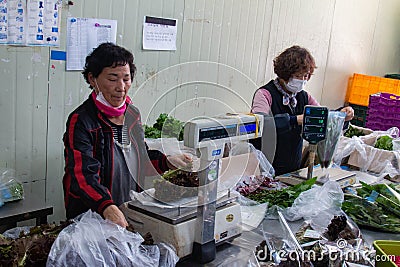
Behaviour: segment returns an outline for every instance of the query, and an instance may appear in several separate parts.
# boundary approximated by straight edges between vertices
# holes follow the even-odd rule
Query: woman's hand
[[[189,169],[189,171],[192,167],[192,164],[193,160],[190,154],[184,153],[182,154],[180,154],[167,156],[167,164],[170,169]]]
[[[346,114],[345,121],[349,121],[353,119],[354,115],[354,111],[352,107],[348,106],[346,107],[345,107],[340,110],[341,112],[345,112]]]
[[[125,228],[129,225],[128,224],[124,215],[120,209],[115,205],[109,205],[103,212],[103,214],[104,218],[109,220]]]

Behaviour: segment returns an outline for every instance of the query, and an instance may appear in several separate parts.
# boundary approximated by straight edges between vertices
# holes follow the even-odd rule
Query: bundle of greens
[[[392,189],[390,190],[385,184],[368,185],[362,182],[361,181],[362,187],[357,190],[357,195],[345,194],[345,200],[342,204],[342,208],[345,213],[352,218],[357,225],[375,229],[382,231],[389,232],[400,233],[400,201],[392,192],[400,193],[394,185],[387,185]]]
[[[313,178],[305,181],[299,184],[289,187],[278,190],[268,190],[258,189],[244,196],[250,199],[256,201],[260,203],[269,203],[269,206],[274,206],[274,205],[285,208],[292,206],[295,199],[303,192],[310,189],[315,184],[317,177]]]
[[[196,196],[198,194],[199,180],[197,172],[190,172],[178,169],[165,172],[161,178],[154,181],[155,194],[155,198],[160,201],[165,202],[171,202],[176,201],[183,198]]]
[[[360,129],[358,129],[354,127],[351,124],[344,134],[345,137],[352,138],[354,136],[363,136],[366,134]]]
[[[175,118],[171,116],[169,116],[165,113],[161,113],[157,119],[153,126],[144,125],[144,130],[146,139],[147,138],[176,138],[180,141],[183,140],[183,129],[184,123]]]
[[[389,136],[383,135],[385,136],[382,136],[378,137],[374,146],[376,148],[391,151],[393,150],[393,141],[392,143],[393,138]]]

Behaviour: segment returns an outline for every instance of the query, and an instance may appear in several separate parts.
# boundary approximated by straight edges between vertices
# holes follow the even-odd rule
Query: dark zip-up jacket
[[[66,211],[66,215],[68,219],[72,218],[90,209],[102,214],[105,208],[114,203],[111,194],[111,190],[113,177],[113,151],[114,142],[112,129],[103,113],[98,110],[92,98],[90,97],[71,113],[68,118],[63,139],[64,143],[65,171],[63,179],[64,199]],[[154,175],[155,172],[160,173],[168,169],[166,162],[166,157],[161,152],[153,150],[149,150],[144,141],[144,133],[142,127],[139,110],[132,105],[128,105],[125,115],[125,123],[128,127],[131,144],[131,148],[136,150],[138,157],[138,184],[143,186],[143,180],[145,175]],[[141,190],[139,185],[137,191]]]

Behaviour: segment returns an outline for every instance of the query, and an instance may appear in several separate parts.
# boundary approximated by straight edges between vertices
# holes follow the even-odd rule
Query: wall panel
[[[71,7],[63,0],[61,43],[59,48],[0,46],[0,127],[0,166],[15,167],[20,178],[29,185],[34,182],[38,192],[46,192],[46,200],[54,205],[55,214],[49,220],[64,220],[63,195],[61,182],[64,168],[62,136],[68,114],[88,97],[90,91],[79,71],[65,71],[65,61],[50,60],[50,50],[66,50],[66,20],[67,16],[114,19],[118,21],[117,42],[134,52],[137,68],[137,74],[129,94],[141,111],[144,123],[152,124],[161,112],[167,112],[184,121],[196,115],[213,115],[229,111],[249,111],[254,90],[274,77],[272,65],[273,58],[285,48],[294,44],[307,47],[315,57],[318,67],[306,89],[322,103],[332,108],[343,104],[348,77],[354,72],[376,75],[400,72],[400,37],[397,28],[400,22],[400,2],[396,0],[246,0],[151,0],[75,0]],[[142,28],[144,15],[178,19],[177,51],[142,51]]]

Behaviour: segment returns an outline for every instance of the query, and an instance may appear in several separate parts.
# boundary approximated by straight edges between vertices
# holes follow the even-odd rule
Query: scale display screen
[[[316,144],[320,141],[324,140],[326,136],[327,123],[328,119],[328,111],[327,107],[309,106],[304,107],[303,122],[303,128],[302,137],[306,140],[311,144]]]
[[[234,125],[220,126],[216,127],[204,128],[199,129],[199,137],[198,141],[200,142],[202,141],[219,139],[236,136],[236,132],[237,126],[236,124],[232,124]]]
[[[255,122],[251,122],[249,123],[245,123],[241,125],[240,124],[239,130],[239,134],[242,135],[255,133],[257,128],[257,124]]]

